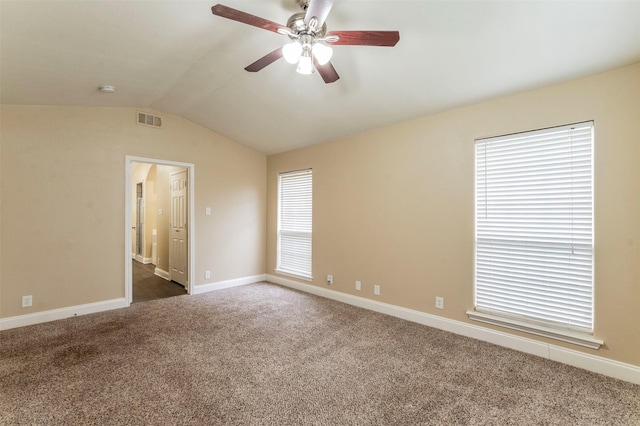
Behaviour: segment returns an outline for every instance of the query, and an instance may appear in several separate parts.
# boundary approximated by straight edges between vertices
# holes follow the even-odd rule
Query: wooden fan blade
[[[286,27],[269,20],[246,13],[220,4],[218,4],[212,7],[212,13],[215,15],[250,25],[270,31],[274,32],[278,32],[279,28],[288,32],[291,31]]]
[[[313,17],[317,17],[318,21],[316,28],[321,28],[325,21],[329,13],[333,6],[334,0],[310,0],[306,12],[304,19],[305,24],[309,24],[309,20]]]
[[[324,65],[320,65],[314,58],[314,65],[316,69],[323,79],[325,83],[332,83],[336,81],[340,78],[336,71],[331,62],[328,62]]]
[[[256,72],[261,70],[282,57],[282,48],[277,48],[277,49],[259,59],[245,68],[246,71],[252,72]]]
[[[399,31],[330,31],[324,37],[339,36],[338,40],[334,42],[327,41],[327,43],[334,45],[353,45],[380,46],[391,47],[396,45],[399,40]]]

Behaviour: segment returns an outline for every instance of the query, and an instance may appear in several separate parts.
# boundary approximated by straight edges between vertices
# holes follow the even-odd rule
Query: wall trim
[[[73,317],[117,309],[129,307],[130,305],[125,298],[111,300],[67,307],[4,318],[0,319],[0,331]],[[250,276],[227,280],[209,284],[194,286],[193,294],[200,294],[222,289],[230,288],[265,281],[265,274]],[[161,274],[165,274],[167,280],[169,275],[166,271],[156,268],[155,274],[164,278]]]
[[[4,330],[43,323],[78,316],[129,307],[129,304],[125,298],[109,300],[79,305],[21,315],[0,319],[0,330]]]
[[[538,356],[632,383],[640,384],[640,366],[620,362],[523,337],[517,336],[475,325],[369,299],[316,286],[269,274],[265,274],[265,280],[280,285],[366,309],[374,311],[479,340]]]
[[[154,271],[154,275],[158,276],[166,280],[170,281],[170,277],[169,272],[163,270],[157,267],[155,267]]]
[[[132,258],[137,261],[143,264],[148,264],[153,263],[153,259],[149,257],[144,257],[140,255],[132,254]]]
[[[573,330],[560,329],[506,317],[484,312],[471,310],[466,312],[469,319],[516,330],[570,343],[597,350],[605,343],[602,340],[596,339],[590,334]]]
[[[258,275],[250,276],[233,279],[206,284],[198,285],[194,285],[192,294],[200,294],[223,289],[245,285],[265,281],[265,274],[260,274]]]

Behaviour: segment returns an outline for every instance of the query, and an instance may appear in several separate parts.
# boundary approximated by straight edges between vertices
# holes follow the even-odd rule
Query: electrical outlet
[[[436,297],[435,300],[435,307],[438,309],[444,309],[444,298],[442,297]]]
[[[208,270],[204,272],[204,278],[206,279],[210,279],[211,277],[211,271]]]
[[[374,295],[378,295],[379,297],[380,293],[380,285],[374,285]]]
[[[22,307],[31,307],[32,305],[32,295],[24,295],[26,296],[22,296]]]
[[[361,282],[359,281],[355,281],[355,288],[357,291],[361,291]]]
[[[331,275],[327,275],[327,282],[329,285],[333,284],[333,276]]]

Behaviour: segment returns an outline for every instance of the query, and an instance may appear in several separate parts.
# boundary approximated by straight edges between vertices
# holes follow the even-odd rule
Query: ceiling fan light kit
[[[288,36],[292,41],[271,52],[244,68],[250,72],[257,72],[282,57],[289,63],[297,65],[296,71],[301,74],[312,74],[316,69],[326,83],[332,83],[340,78],[330,61],[334,50],[327,44],[393,47],[399,40],[399,33],[395,31],[335,31],[327,33],[325,20],[333,6],[334,0],[295,0],[304,12],[292,15],[288,20],[286,26],[219,4],[212,7],[212,14]]]

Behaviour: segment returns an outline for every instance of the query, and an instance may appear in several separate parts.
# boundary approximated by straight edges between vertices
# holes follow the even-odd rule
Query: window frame
[[[474,310],[466,312],[470,319],[564,341],[596,349],[604,343],[593,336],[595,284],[594,286],[593,220],[594,208],[593,180],[594,164],[593,148],[594,144],[594,121],[587,121],[579,123],[542,129],[495,137],[476,139],[474,146],[475,156],[474,219]],[[512,222],[516,214],[500,212],[493,214],[494,218],[479,226],[479,210],[488,212],[487,198],[492,197],[491,193],[497,190],[504,193],[499,196],[524,196],[526,192],[531,192],[534,185],[527,179],[525,185],[520,184],[511,186],[511,182],[505,184],[498,179],[489,179],[487,175],[487,167],[494,167],[495,162],[490,163],[485,155],[484,160],[479,157],[489,149],[489,144],[493,144],[492,148],[497,150],[508,149],[508,144],[517,145],[519,140],[523,146],[501,156],[510,158],[494,161],[503,161],[499,167],[513,166],[511,156],[518,160],[531,155],[530,150],[534,151],[544,144],[541,139],[565,132],[571,136],[573,129],[590,129],[589,150],[589,169],[590,177],[586,180],[590,185],[590,235],[590,254],[590,277],[590,325],[584,319],[580,326],[572,326],[569,321],[553,320],[553,314],[544,314],[541,310],[531,315],[526,312],[532,308],[521,309],[516,306],[518,302],[526,299],[528,294],[535,287],[530,278],[525,279],[509,270],[505,273],[507,277],[501,284],[496,281],[486,284],[487,278],[482,277],[483,306],[479,306],[479,266],[485,275],[487,265],[498,264],[503,261],[500,256],[491,252],[487,261],[485,232],[495,226],[497,230],[493,231],[502,238],[501,232],[507,232],[507,238],[513,238],[522,232],[527,235],[527,231],[513,231],[513,234],[509,234],[508,226],[517,228],[522,227],[527,228],[530,224],[528,220],[524,221],[526,225],[513,225]],[[576,163],[573,156],[573,143],[571,137],[565,137],[561,141],[571,148],[570,160],[563,160],[562,167],[569,165],[571,169],[560,169],[565,172],[569,170],[573,173],[573,168]],[[520,250],[524,253],[530,253],[531,240],[526,238],[520,242],[516,239],[509,241],[515,245],[514,251]],[[545,303],[555,303],[561,299],[550,297],[545,293],[542,302],[530,303],[540,309]],[[526,195],[522,203],[517,203],[516,209],[521,209],[528,212],[531,207],[522,208],[532,202],[532,195]],[[509,282],[511,278],[526,281],[522,286],[528,286],[521,291]],[[494,307],[512,298],[515,304],[503,309]],[[530,254],[523,256],[526,260],[519,260],[520,265],[531,265]],[[572,185],[570,195],[564,195],[563,201],[574,200],[574,190]],[[545,160],[556,160],[552,153],[542,156],[534,155]],[[507,255],[508,263],[516,256],[510,247]],[[489,174],[494,173],[505,174],[504,169],[497,168],[491,170]],[[570,229],[574,232],[573,219],[575,214],[571,208],[571,222]],[[506,179],[520,178],[519,172],[516,171]],[[540,197],[551,197],[551,192],[542,192]],[[533,160],[526,159],[526,167],[532,167]],[[479,264],[479,253],[481,245],[483,261]],[[560,288],[560,284],[555,283],[546,288]],[[528,138],[532,138],[538,145],[529,144]],[[480,228],[483,232],[482,245],[479,236]],[[546,182],[549,178],[544,170],[543,178]],[[485,204],[481,210],[479,196]],[[479,182],[484,184],[484,190],[479,189]],[[550,254],[551,250],[543,252],[543,257]],[[553,254],[555,260],[562,255]],[[583,300],[582,309],[588,306]],[[513,189],[513,187],[524,187],[527,189]],[[492,188],[486,185],[491,180]],[[545,233],[549,232],[556,237],[554,233],[545,229]],[[495,219],[502,215],[506,216],[501,219]],[[535,222],[531,223],[539,225],[543,222]],[[573,257],[573,247],[569,257]],[[497,269],[490,270],[495,274]],[[494,244],[491,239],[490,247]],[[480,169],[484,174],[480,176]],[[554,208],[549,207],[550,212]],[[488,291],[489,296],[484,295]],[[547,265],[550,269],[554,267]],[[503,184],[507,189],[502,188]],[[573,183],[573,174],[571,179]]]
[[[277,248],[275,272],[285,275],[309,281],[313,280],[312,248],[313,244],[313,169],[304,169],[278,173],[277,202]],[[287,217],[294,218],[288,225],[283,224],[284,209],[292,209],[292,205],[284,206],[284,196],[295,198],[296,194],[283,194],[283,179],[285,184],[309,186],[303,196],[305,198],[297,200],[297,207],[288,211]],[[291,250],[285,255],[283,246],[287,246]],[[289,237],[289,241],[283,242],[283,237]]]

